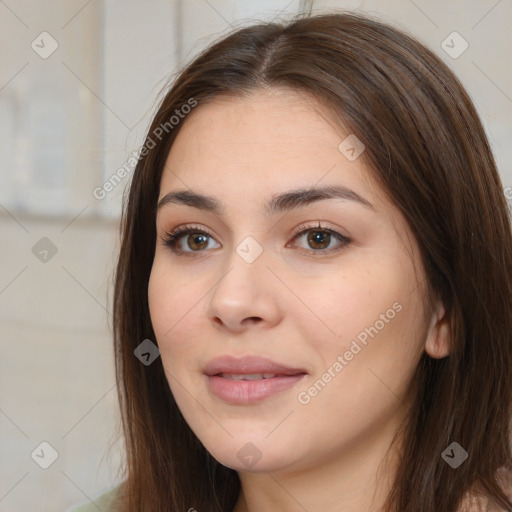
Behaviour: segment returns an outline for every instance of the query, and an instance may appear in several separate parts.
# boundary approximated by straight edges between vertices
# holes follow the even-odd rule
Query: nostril
[[[261,322],[263,320],[259,317],[251,317],[244,319],[243,323],[245,323],[252,324]]]

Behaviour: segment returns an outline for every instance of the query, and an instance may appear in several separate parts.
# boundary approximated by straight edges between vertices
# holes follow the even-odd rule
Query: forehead
[[[230,192],[241,194],[248,198],[259,197],[259,202],[270,195],[285,190],[317,186],[342,185],[364,194],[372,203],[377,200],[375,184],[371,180],[371,174],[359,158],[350,162],[338,147],[350,134],[323,104],[310,95],[286,89],[258,90],[249,96],[221,97],[197,106],[182,123],[167,159],[162,176],[160,197],[170,190],[188,188],[210,195],[229,198]]]
[[[295,141],[307,139],[317,142],[325,139],[329,131],[336,140],[342,135],[342,131],[327,108],[311,95],[288,89],[262,89],[243,96],[220,96],[199,105],[187,117],[174,144],[186,142],[199,145],[207,143],[215,143],[223,146],[229,144],[240,142],[246,147],[261,144],[272,145],[275,150],[281,145],[284,151],[288,146],[294,146]],[[182,141],[185,138],[190,139],[191,135],[195,140]],[[201,132],[198,137],[194,137],[194,132]],[[278,140],[273,139],[276,134],[280,135]]]

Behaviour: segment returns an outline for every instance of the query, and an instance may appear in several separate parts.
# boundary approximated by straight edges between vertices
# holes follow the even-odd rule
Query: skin
[[[243,486],[234,512],[280,511],[331,511],[356,512],[381,510],[394,473],[394,451],[390,452],[387,467],[381,465],[401,419],[406,416],[413,390],[411,380],[420,357],[425,350],[433,357],[445,357],[449,351],[449,332],[442,303],[436,303],[427,317],[422,302],[426,280],[417,243],[402,215],[373,180],[361,157],[351,162],[337,148],[347,135],[313,97],[282,89],[266,89],[243,98],[223,98],[197,107],[185,120],[169,154],[162,177],[159,200],[170,191],[187,189],[216,197],[226,209],[222,216],[182,204],[166,204],[157,213],[157,244],[148,290],[151,318],[169,385],[184,418],[208,451],[221,463],[237,471]],[[253,405],[228,405],[210,392],[202,367],[215,356],[224,355],[260,355],[289,366],[306,369],[308,374],[295,388],[275,394]],[[266,213],[262,204],[275,195],[295,188],[343,184],[372,203],[374,210],[347,199],[327,199],[274,215]],[[299,403],[298,394],[309,389],[344,354],[360,333],[377,322],[396,302],[402,307],[354,357],[307,404]],[[177,227],[191,223],[213,235],[200,248],[184,234],[178,246],[188,253],[176,254],[160,239]],[[248,264],[235,250],[248,235],[257,240],[264,252],[253,262]],[[347,246],[332,237],[323,244],[308,243],[308,233],[317,232],[318,223],[351,239]],[[247,442],[254,443],[262,457],[250,468],[236,454]],[[295,229],[303,223],[311,230],[294,240]],[[319,246],[328,255],[318,256]]]

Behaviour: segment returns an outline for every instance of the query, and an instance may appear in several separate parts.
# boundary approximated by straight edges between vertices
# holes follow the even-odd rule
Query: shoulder
[[[106,491],[102,491],[99,495],[91,496],[91,499],[88,499],[67,509],[65,512],[98,512],[98,508],[104,512],[114,512],[111,508],[114,504],[117,497],[120,496],[122,484],[117,485],[117,486]]]

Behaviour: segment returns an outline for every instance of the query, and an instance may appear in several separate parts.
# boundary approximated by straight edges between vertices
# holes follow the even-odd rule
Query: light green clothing
[[[119,491],[121,486],[119,485],[114,488],[106,492],[95,498],[91,497],[93,501],[89,500],[73,507],[65,512],[99,512],[98,508],[103,512],[111,512],[114,500],[117,495]]]

